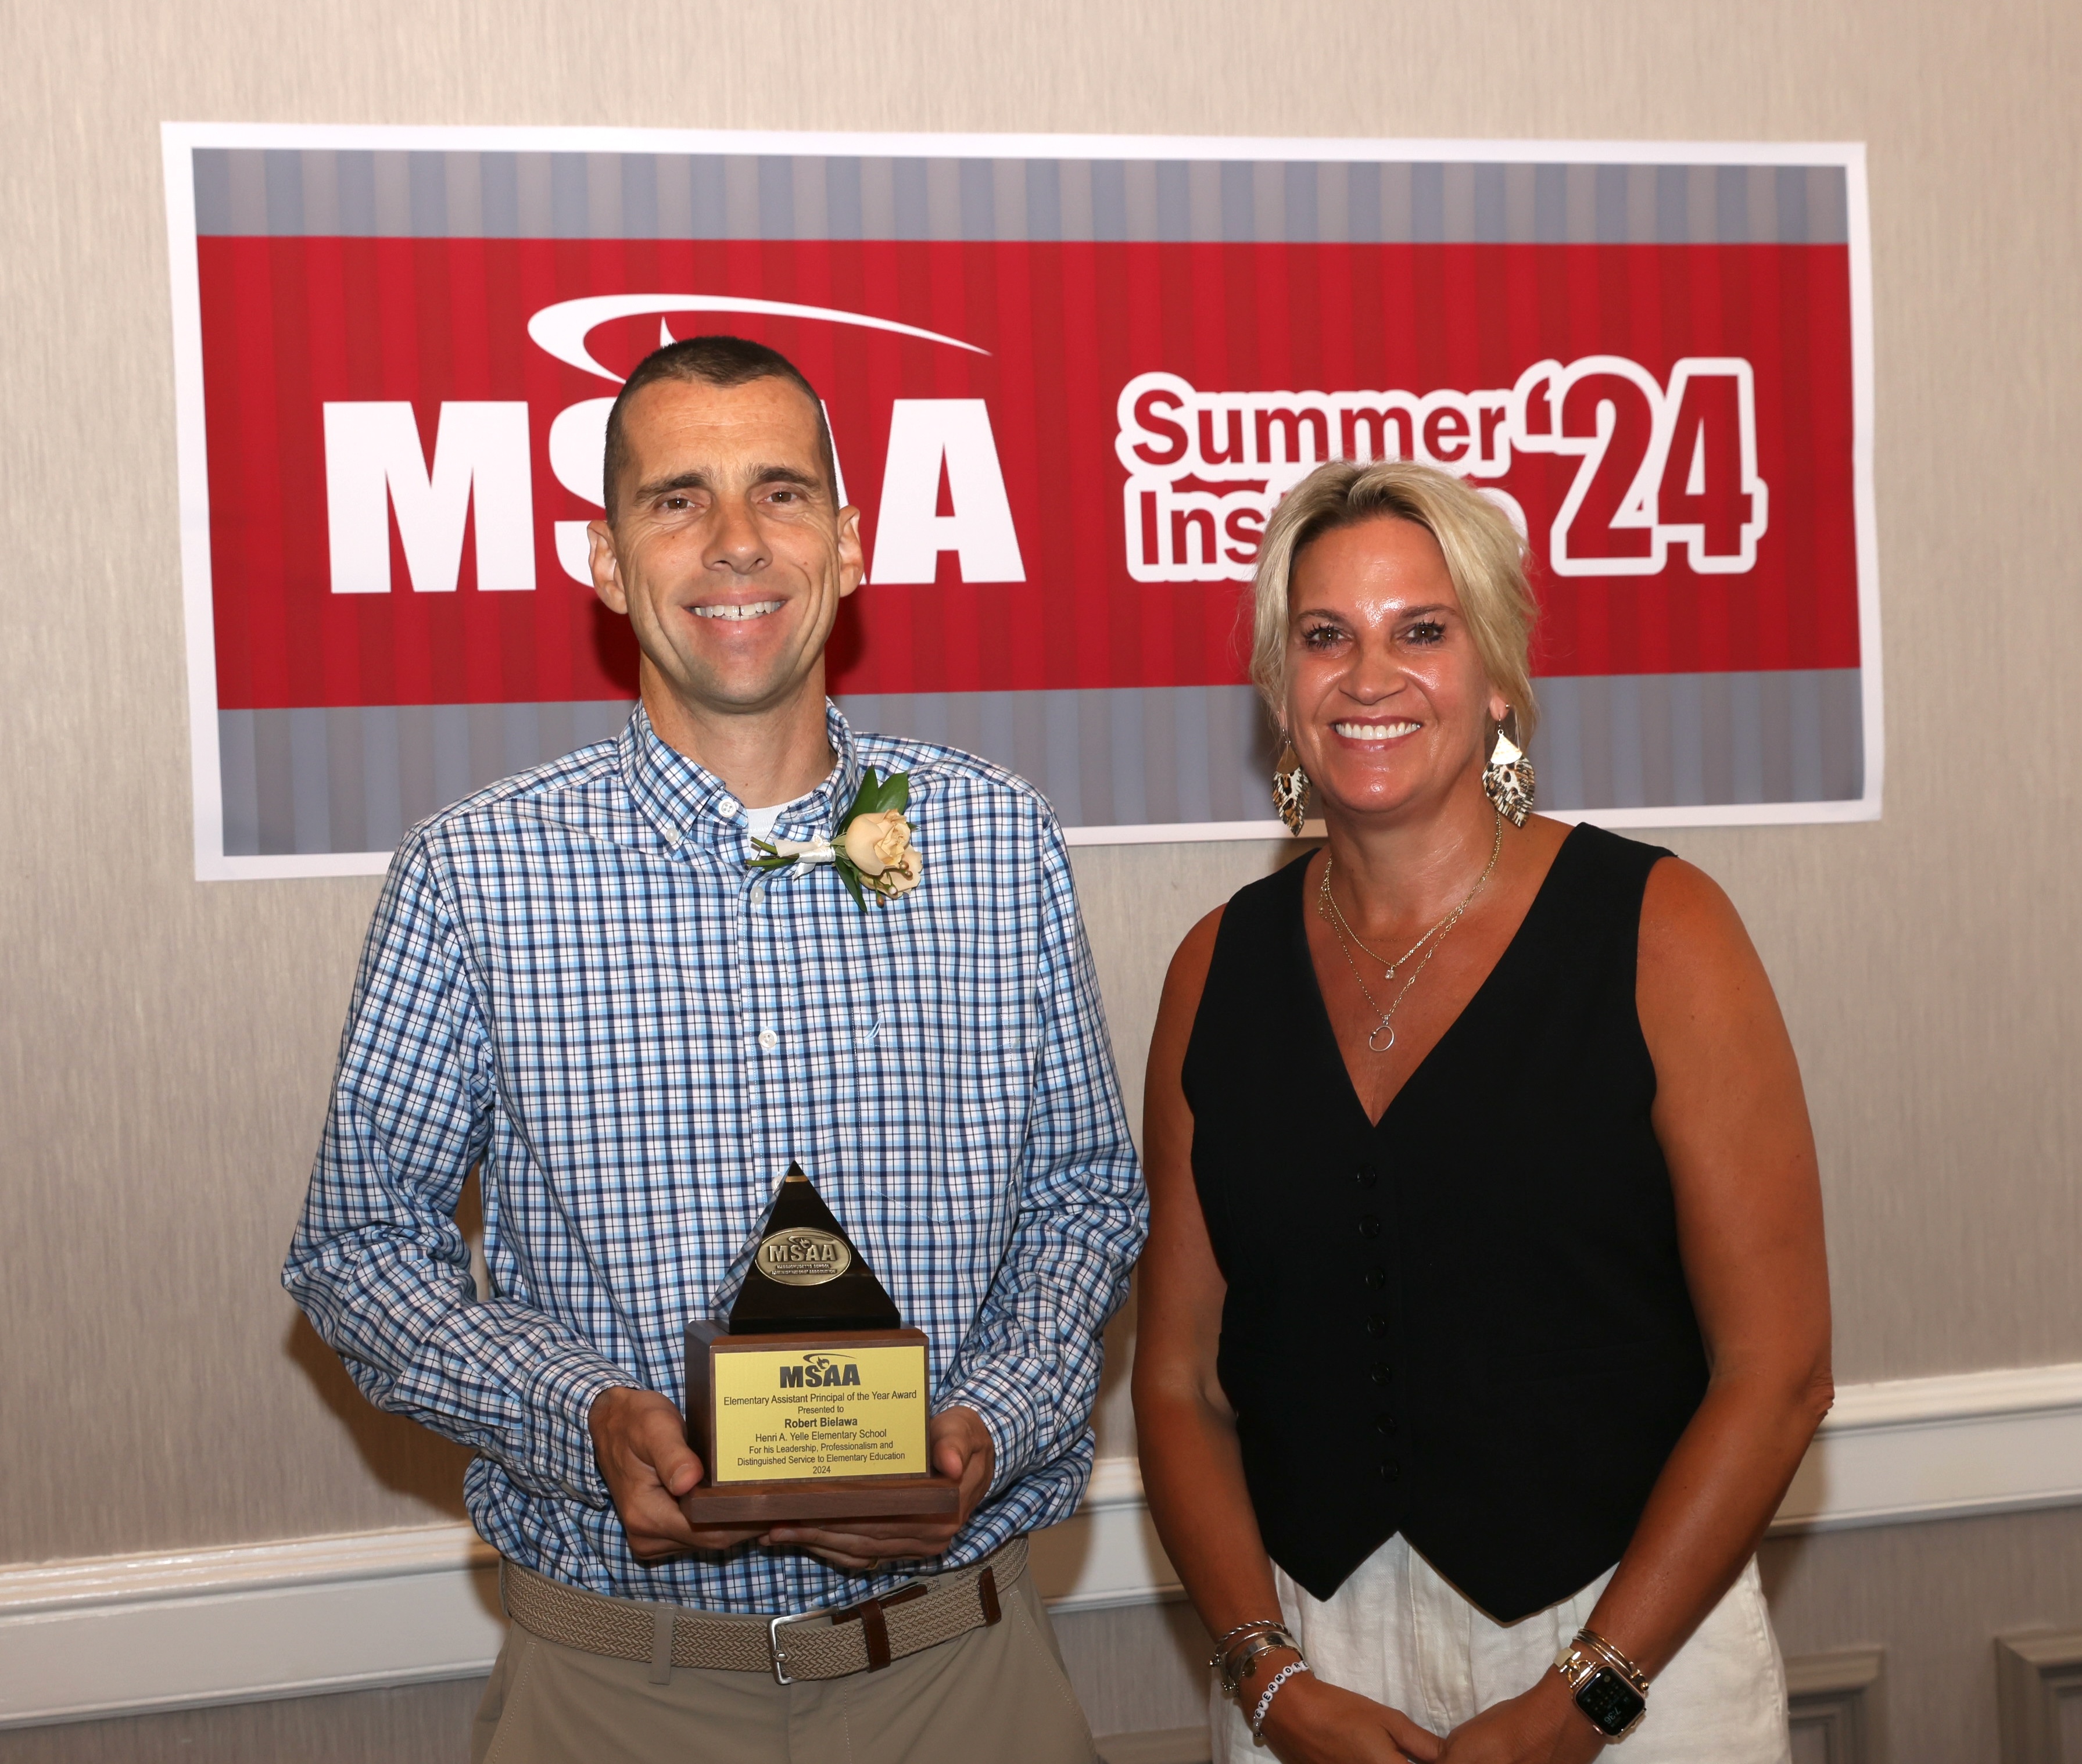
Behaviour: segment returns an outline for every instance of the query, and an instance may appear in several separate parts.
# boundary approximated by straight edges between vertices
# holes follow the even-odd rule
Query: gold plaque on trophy
[[[734,1340],[712,1356],[712,1479],[718,1485],[792,1479],[927,1474],[925,1403],[925,1347],[900,1331],[863,1337],[842,1348],[825,1337],[780,1346]]]

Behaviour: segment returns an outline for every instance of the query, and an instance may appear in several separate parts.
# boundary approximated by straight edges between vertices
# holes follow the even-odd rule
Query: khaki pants
[[[937,1764],[1094,1764],[1093,1736],[1072,1690],[1044,1609],[1027,1573],[1001,1593],[1002,1620],[869,1673],[782,1686],[770,1674],[676,1668],[667,1685],[652,1683],[648,1665],[595,1655],[545,1640],[512,1625],[474,1721],[471,1764],[609,1764],[609,1761],[672,1761],[679,1764],[885,1764],[913,1759]]]

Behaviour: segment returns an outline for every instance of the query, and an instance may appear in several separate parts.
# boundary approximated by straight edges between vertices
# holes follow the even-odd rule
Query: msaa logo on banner
[[[456,592],[466,530],[474,534],[477,585],[481,592],[533,591],[536,584],[530,406],[524,402],[444,401],[439,410],[432,460],[424,452],[413,406],[403,401],[338,402],[322,406],[331,587],[335,594],[388,593],[392,588],[390,524],[393,516],[414,592]],[[892,399],[869,580],[887,584],[934,582],[942,553],[954,552],[961,579],[971,584],[1024,583],[1025,568],[986,400],[973,398]],[[748,309],[894,330],[980,353],[975,346],[863,314],[711,296],[604,297],[559,303],[535,313],[528,326],[531,339],[555,357],[617,385],[622,377],[600,364],[585,347],[588,332],[606,319],[656,311]],[[603,453],[612,395],[580,400],[558,410],[550,423],[546,449],[551,473],[563,489],[604,512]],[[591,587],[586,520],[558,520],[554,528],[556,559],[573,581]],[[849,500],[841,459],[837,486],[841,502]],[[661,317],[660,347],[675,340]]]

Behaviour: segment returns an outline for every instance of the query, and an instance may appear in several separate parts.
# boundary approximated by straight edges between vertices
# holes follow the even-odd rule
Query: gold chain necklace
[[[1334,859],[1327,852],[1325,871],[1318,891],[1317,911],[1330,926],[1362,995],[1380,1020],[1368,1038],[1368,1046],[1378,1055],[1384,1055],[1396,1045],[1393,1017],[1456,924],[1488,881],[1500,854],[1503,815],[1497,812],[1491,854],[1483,872],[1462,901],[1414,944],[1396,963],[1387,965],[1385,979],[1393,980],[1397,970],[1428,943],[1431,947],[1384,1012],[1372,995],[1351,955],[1352,943],[1377,962],[1383,958],[1360,942],[1345,920],[1330,886]],[[1384,1031],[1388,1038],[1384,1045],[1377,1040]]]
[[[1384,967],[1384,982],[1393,982],[1397,970],[1435,937],[1455,914],[1451,911],[1426,932],[1396,961],[1390,962],[1362,941],[1342,913],[1330,885],[1334,858],[1326,855],[1325,871],[1318,888],[1317,908],[1319,916],[1332,920],[1342,942],[1347,941]]]
[[[1427,931],[1396,962],[1389,962],[1360,940],[1341,911],[1331,886],[1334,857],[1326,856],[1325,869],[1318,890],[1318,911],[1334,916],[1335,926],[1345,940],[1384,966],[1384,981],[1393,981],[1398,969],[1459,916],[1488,878],[1500,849],[1502,823],[1498,820],[1490,865],[1466,899]]]

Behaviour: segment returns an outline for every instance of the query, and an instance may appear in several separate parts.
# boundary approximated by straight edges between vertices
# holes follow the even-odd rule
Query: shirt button
[[[1366,1324],[1366,1331],[1370,1337],[1378,1338],[1385,1335],[1389,1327],[1388,1320],[1384,1316],[1376,1315],[1369,1317]]]
[[[1376,1239],[1381,1235],[1382,1222],[1377,1215],[1368,1214],[1362,1217],[1359,1221],[1359,1231],[1362,1236],[1368,1240]]]
[[[778,1047],[780,1038],[777,1032],[770,1028],[761,1030],[757,1038],[759,1046],[763,1050],[770,1052]]]
[[[1386,1282],[1385,1269],[1377,1267],[1368,1271],[1363,1278],[1366,1286],[1370,1290],[1379,1290],[1384,1289]]]
[[[1384,1481],[1391,1484],[1399,1481],[1401,1475],[1401,1467],[1398,1461],[1392,1459],[1383,1462],[1380,1468],[1380,1477]]]
[[[1372,1381],[1378,1385],[1385,1386],[1390,1382],[1392,1373],[1390,1366],[1386,1362],[1376,1362],[1371,1367],[1370,1375]]]
[[[1384,1435],[1393,1435],[1396,1430],[1397,1425],[1396,1419],[1392,1414],[1383,1412],[1376,1416],[1376,1425],[1378,1431]]]
[[[1355,1172],[1355,1183],[1362,1189],[1372,1189],[1378,1184],[1379,1172],[1375,1167],[1368,1164],[1359,1167]]]

